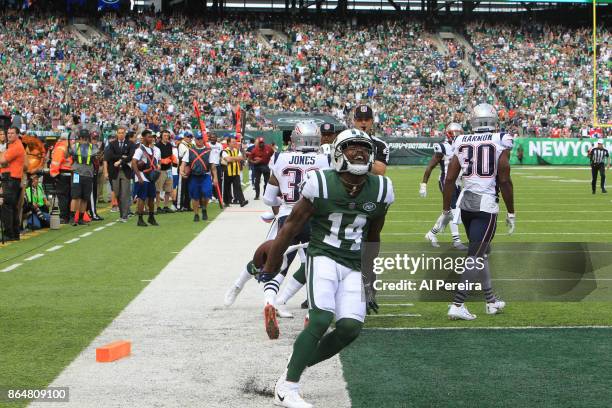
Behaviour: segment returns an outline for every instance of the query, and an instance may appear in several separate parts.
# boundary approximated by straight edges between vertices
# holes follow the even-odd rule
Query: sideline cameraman
[[[29,228],[32,230],[49,227],[50,220],[49,209],[49,203],[47,199],[42,185],[40,184],[38,175],[35,174],[30,177],[31,183],[30,187],[27,187],[25,192],[26,202],[25,211],[29,211],[31,214],[26,219]]]
[[[20,221],[18,214],[18,203],[21,193],[21,183],[23,175],[25,158],[25,150],[19,136],[20,130],[16,127],[10,127],[7,133],[7,140],[8,144],[5,152],[0,153],[0,177],[2,181],[3,199],[3,204],[0,210],[0,214],[4,230],[3,232],[5,240],[9,241],[13,240],[17,241],[20,239],[19,232]]]

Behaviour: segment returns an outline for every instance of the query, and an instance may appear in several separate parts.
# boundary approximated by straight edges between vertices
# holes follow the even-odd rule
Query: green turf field
[[[612,382],[612,374],[601,362],[609,359],[611,328],[565,328],[561,326],[612,326],[612,283],[602,280],[590,287],[583,301],[509,301],[504,314],[491,316],[485,314],[483,301],[468,302],[468,308],[479,317],[473,322],[447,320],[446,313],[451,294],[446,301],[421,302],[401,293],[379,292],[380,315],[368,317],[363,335],[340,355],[354,407],[609,407],[612,396],[605,385]],[[612,196],[598,193],[592,196],[590,188],[590,169],[515,167],[512,172],[518,228],[508,237],[505,222],[505,208],[502,203],[495,243],[505,247],[506,253],[491,256],[491,267],[494,278],[534,279],[533,284],[548,285],[534,280],[546,274],[536,259],[527,263],[524,253],[512,253],[512,243],[534,243],[534,247],[547,247],[547,243],[570,242],[602,243],[581,246],[588,250],[595,247],[602,253],[590,255],[595,260],[610,256],[604,243],[612,242]],[[435,171],[428,185],[428,198],[418,197],[418,187],[424,169],[412,167],[393,167],[388,173],[394,183],[396,201],[390,209],[382,240],[393,248],[414,248],[416,243],[425,243],[424,236],[442,210]],[[530,281],[508,282],[494,282],[500,296],[516,296],[522,282],[526,291]],[[590,277],[594,279],[612,279],[610,263],[593,261]],[[441,235],[441,241],[451,244],[448,230]],[[571,263],[565,272],[572,273]]]
[[[137,228],[135,217],[125,224],[116,223],[99,231],[93,230],[116,220],[117,215],[104,212],[105,220],[86,226],[64,226],[58,231],[48,231],[18,243],[12,243],[0,249],[0,270],[15,264],[21,264],[14,270],[0,275],[0,387],[42,388],[51,382],[148,284],[176,254],[196,236],[209,222],[193,223],[193,213],[166,214],[155,216],[162,227]],[[211,220],[218,214],[219,208],[210,204],[208,212]],[[26,259],[41,252],[45,257],[30,260]],[[63,247],[51,252],[47,250],[59,245]],[[80,240],[70,243],[65,243],[76,238]],[[8,406],[20,406],[15,403]],[[90,232],[88,236],[80,236]]]

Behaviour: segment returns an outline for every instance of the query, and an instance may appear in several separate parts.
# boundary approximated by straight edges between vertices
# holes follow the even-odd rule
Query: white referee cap
[[[598,139],[597,142],[597,144],[603,144],[603,139]]]

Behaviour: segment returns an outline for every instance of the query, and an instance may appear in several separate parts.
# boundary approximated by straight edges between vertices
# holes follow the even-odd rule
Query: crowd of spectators
[[[206,22],[185,16],[162,17],[144,14],[121,16],[106,13],[96,24],[109,38],[91,37],[88,45],[76,40],[65,17],[33,15],[17,12],[3,15],[0,30],[0,110],[19,118],[18,124],[33,130],[63,130],[76,120],[95,125],[103,131],[115,128],[118,123],[127,123],[138,132],[148,128],[158,133],[163,127],[177,132],[194,123],[192,101],[199,100],[208,128],[232,128],[234,107],[240,104],[248,112],[247,129],[269,130],[271,126],[264,113],[274,111],[314,111],[334,114],[341,122],[358,103],[367,102],[374,110],[378,133],[389,136],[440,136],[450,120],[466,124],[468,107],[480,102],[496,103],[507,127],[527,136],[555,128],[563,130],[561,136],[580,135],[592,120],[590,29],[571,29],[543,24],[506,25],[480,21],[466,25],[466,35],[476,49],[472,54],[456,41],[437,42],[418,20],[331,21],[315,23],[274,22],[280,36],[263,38],[258,32],[261,22],[253,18],[235,17]],[[601,67],[599,94],[602,122],[610,117],[610,51],[606,46],[600,54]],[[600,36],[602,44],[610,40],[610,33],[602,29]],[[467,56],[481,75],[475,75]]]
[[[579,136],[593,123],[593,37],[592,28],[571,29],[565,26],[544,24],[531,21],[520,24],[491,24],[484,21],[469,23],[466,27],[467,36],[475,48],[472,57],[473,63],[486,79],[487,83],[496,94],[506,119],[524,135]],[[611,38],[609,31],[600,28],[597,38],[600,47],[597,64],[599,74],[597,87],[599,111],[598,118],[600,123],[611,122],[610,102],[612,95],[610,87],[610,50],[607,46]]]

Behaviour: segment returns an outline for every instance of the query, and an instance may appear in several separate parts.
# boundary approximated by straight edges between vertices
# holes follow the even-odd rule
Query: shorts
[[[178,187],[179,181],[180,179],[178,174],[172,176],[172,185],[173,189],[177,189]]]
[[[160,192],[163,191],[167,193],[172,193],[173,187],[173,181],[171,177],[172,176],[167,173],[171,172],[171,170],[162,170],[161,172],[160,170],[160,175],[155,184],[156,190]]]
[[[74,182],[74,177],[71,187],[71,199],[78,199],[89,200],[91,196],[92,192],[93,184],[93,178],[91,177],[79,176],[79,182],[77,183]]]
[[[211,176],[208,174],[198,176],[196,175],[191,175],[189,179],[188,189],[191,200],[210,199],[212,196],[212,183]]]
[[[150,198],[156,198],[156,191],[155,184],[147,181],[146,181],[141,184],[137,182],[134,185],[134,195],[139,199],[144,201]]]
[[[366,305],[361,272],[344,266],[325,256],[307,256],[306,268],[307,284],[307,295],[310,308],[320,309],[334,313],[336,321],[345,318],[349,318],[364,322],[366,311]]]

